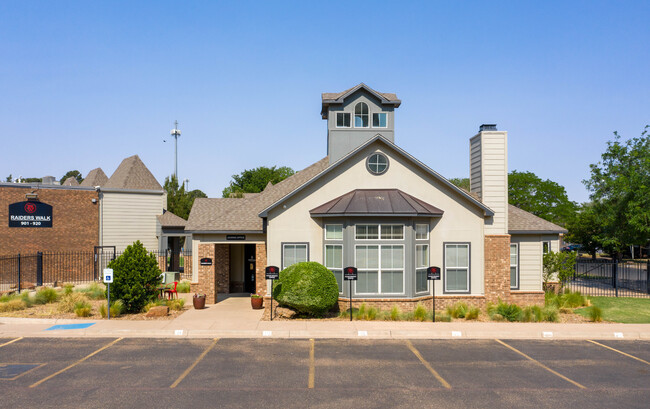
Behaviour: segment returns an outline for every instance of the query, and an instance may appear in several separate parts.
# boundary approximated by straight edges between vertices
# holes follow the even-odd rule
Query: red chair
[[[178,282],[174,282],[172,287],[165,289],[164,292],[170,300],[173,298],[173,294],[175,294],[175,298],[178,298],[177,287]]]

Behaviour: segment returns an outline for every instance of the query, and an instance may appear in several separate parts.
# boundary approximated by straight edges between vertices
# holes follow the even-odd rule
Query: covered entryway
[[[230,244],[229,253],[229,293],[255,293],[256,273],[256,263],[255,244]]]

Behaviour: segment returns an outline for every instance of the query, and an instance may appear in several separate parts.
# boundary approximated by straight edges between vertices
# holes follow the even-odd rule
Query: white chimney
[[[470,191],[478,194],[484,204],[494,211],[495,215],[486,221],[485,228],[485,235],[508,234],[508,176],[507,153],[507,131],[498,131],[495,124],[485,124],[480,126],[479,133],[470,139]]]

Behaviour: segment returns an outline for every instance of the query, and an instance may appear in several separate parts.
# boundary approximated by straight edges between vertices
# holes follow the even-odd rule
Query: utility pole
[[[181,134],[181,132],[178,128],[178,122],[177,119],[174,123],[175,127],[170,133],[175,139],[175,166],[174,175],[178,181],[177,164],[177,141]]]

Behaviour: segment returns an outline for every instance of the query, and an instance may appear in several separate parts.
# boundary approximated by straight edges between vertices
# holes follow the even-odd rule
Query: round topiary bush
[[[113,269],[114,280],[110,287],[110,292],[111,300],[122,300],[125,312],[135,313],[139,313],[147,303],[157,298],[158,292],[157,287],[161,282],[161,270],[159,269],[157,260],[153,253],[148,253],[140,241],[137,241],[126,248],[123,254],[108,264],[108,268]]]
[[[293,265],[280,272],[280,276],[274,287],[273,297],[282,306],[290,307],[301,313],[318,316],[329,310],[337,304],[339,291],[336,279],[333,273],[324,266],[316,262],[301,262]]]

